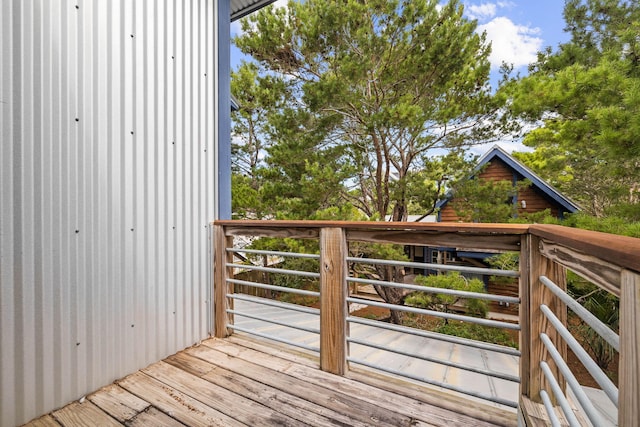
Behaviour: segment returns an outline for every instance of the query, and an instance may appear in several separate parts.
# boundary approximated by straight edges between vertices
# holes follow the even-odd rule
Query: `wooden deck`
[[[316,360],[304,354],[286,351],[261,341],[238,335],[227,339],[210,339],[197,346],[185,350],[122,379],[88,396],[82,403],[75,402],[31,422],[27,426],[242,426],[276,425],[281,426],[469,426],[516,425],[515,414],[455,396],[364,371],[351,371],[343,377],[320,371]]]

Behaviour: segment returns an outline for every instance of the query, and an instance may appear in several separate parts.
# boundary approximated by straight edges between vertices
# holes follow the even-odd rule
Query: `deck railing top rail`
[[[348,231],[365,230],[372,231],[376,230],[401,232],[407,230],[430,233],[469,233],[477,235],[517,235],[532,234],[590,255],[618,267],[640,272],[640,239],[556,225],[534,224],[466,223],[434,223],[400,222],[334,221],[279,220],[216,220],[214,224],[226,227],[229,235],[244,234],[242,230],[246,227],[251,228],[251,235],[290,234],[301,237],[295,230],[305,230],[308,238],[316,237],[320,229],[332,227],[342,228]]]
[[[640,272],[640,239],[629,237],[593,231],[578,229],[555,225],[532,224],[528,226],[528,232],[541,238],[546,239],[589,255],[600,260],[619,267],[631,270],[636,272]]]
[[[321,221],[299,220],[217,220],[213,224],[228,227],[242,227],[284,229],[306,228],[310,229],[333,228],[341,228],[349,230],[363,229],[370,230],[413,230],[443,232],[454,232],[459,233],[470,232],[484,234],[526,234],[529,230],[529,224],[502,224],[480,223],[435,223],[413,222],[384,222],[362,221]]]

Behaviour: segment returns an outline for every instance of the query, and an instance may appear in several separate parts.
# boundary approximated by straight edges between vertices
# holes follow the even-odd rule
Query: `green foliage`
[[[350,255],[355,257],[391,260],[408,261],[402,245],[357,242],[351,242],[349,246]],[[359,263],[352,263],[353,276],[370,279],[403,283],[404,275],[404,268],[379,264]],[[385,302],[392,304],[403,305],[406,295],[405,290],[395,287],[374,285],[374,289]],[[397,310],[391,310],[390,315],[390,321],[395,324],[401,324],[404,313]]]
[[[468,314],[479,317],[486,317],[488,310],[488,304],[486,300],[471,298],[462,298],[458,296],[445,294],[420,292],[414,292],[405,299],[405,303],[408,305],[425,308],[438,311],[451,312],[454,305],[459,303],[465,308]],[[415,279],[415,283],[421,285],[429,287],[481,293],[485,293],[484,284],[480,279],[469,279],[456,272],[451,272],[441,275],[432,275],[424,276],[418,275]]]
[[[558,217],[551,214],[551,210],[548,208],[544,210],[536,212],[529,212],[521,213],[516,217],[509,219],[508,223],[529,224],[550,224],[559,225],[564,224],[563,220],[559,219]]]
[[[608,292],[603,290],[572,272],[569,271],[567,275],[567,285],[568,293],[588,310],[597,318],[614,331],[618,333],[619,327],[619,299]],[[589,326],[580,320],[577,324],[571,324],[570,327],[573,333],[590,353],[595,361],[605,372],[616,356],[616,351]]]
[[[519,252],[504,252],[506,253],[497,254],[490,257],[485,260],[490,267],[494,269],[506,270],[519,271]],[[517,280],[516,278],[501,276],[491,276],[490,280],[497,284],[510,284]]]
[[[453,182],[458,182],[469,177],[478,158],[474,156],[470,157],[461,150],[453,150],[445,155],[430,157],[425,156],[421,161],[423,168],[417,171],[409,171],[405,179],[395,182],[391,188],[394,191],[404,191],[408,200],[408,214],[428,215],[434,213],[436,205]]]
[[[270,276],[270,281],[273,285],[291,288],[300,289],[319,291],[318,279],[287,274],[271,273]],[[278,268],[307,272],[319,272],[319,262],[317,259],[297,258],[291,258],[287,257],[280,263],[275,266]]]
[[[434,331],[436,332],[449,335],[501,345],[518,348],[518,344],[505,330],[497,328],[484,326],[471,323],[457,322],[450,322],[439,325]]]
[[[264,214],[263,202],[258,188],[254,188],[251,177],[232,172],[232,205],[233,211],[232,215],[233,219],[256,219],[263,218]]]
[[[630,222],[628,219],[620,217],[609,217],[599,218],[583,213],[577,213],[569,216],[562,224],[568,226],[588,230],[620,235],[624,235],[630,237],[640,238],[640,222]]]
[[[234,74],[243,90],[233,91],[243,107],[246,98],[249,111],[236,116],[256,129],[246,152],[255,153],[256,139],[263,138],[263,159],[253,156],[261,165],[252,173],[258,180],[265,214],[279,218],[308,218],[331,206],[349,203],[370,218],[384,219],[390,213],[395,221],[404,219],[412,206],[432,207],[436,196],[429,194],[421,198],[414,183],[427,180],[441,189],[446,175],[440,172],[443,168],[430,162],[431,149],[454,149],[481,142],[493,137],[504,122],[493,120],[499,113],[504,97],[493,97],[488,82],[490,66],[488,59],[490,48],[484,34],[476,33],[476,22],[463,18],[463,5],[457,0],[442,5],[434,0],[383,0],[368,2],[336,2],[332,0],[308,0],[304,2],[289,2],[287,9],[268,7],[242,21],[243,33],[233,41],[244,53],[254,56],[255,64]],[[254,83],[244,81],[253,73]],[[427,170],[421,177],[414,171]]]
[[[520,119],[544,123],[525,135],[524,143],[536,150],[532,153],[521,153],[518,157],[553,185],[578,202],[590,214],[601,218],[618,205],[637,206],[640,199],[638,183],[640,179],[640,108],[640,41],[637,36],[640,26],[640,3],[611,0],[571,0],[566,2],[564,17],[572,38],[555,52],[550,49],[540,53],[528,76],[505,84],[501,89],[511,100],[511,112]]]
[[[482,180],[476,176],[471,179],[463,179],[453,186],[454,199],[450,202],[458,217],[467,222],[498,223],[507,222],[518,215],[517,205],[513,200],[517,195],[519,191],[531,185],[528,180],[520,181],[515,185],[509,181]]]
[[[282,238],[261,238],[253,241],[249,246],[250,249],[309,254],[319,254],[319,249],[318,242],[313,240]],[[290,288],[312,290],[319,291],[318,279],[287,274],[269,272],[264,275],[264,283]],[[290,270],[312,272],[319,272],[319,259],[314,259],[291,257],[283,257],[280,261],[271,257],[270,261],[278,263],[270,265],[273,267]],[[258,265],[262,264],[266,262],[264,255],[248,255],[252,263]],[[278,297],[282,300],[294,302],[297,297],[290,294],[283,293]]]

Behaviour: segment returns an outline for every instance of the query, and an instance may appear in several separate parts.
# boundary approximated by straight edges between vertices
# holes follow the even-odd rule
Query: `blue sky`
[[[527,73],[527,65],[535,60],[537,52],[549,46],[555,49],[559,44],[568,40],[569,36],[563,32],[564,24],[562,13],[564,4],[564,0],[508,0],[490,1],[464,1],[466,16],[478,20],[478,31],[486,31],[488,39],[492,42],[492,54],[490,58],[492,65],[491,85],[495,87],[499,77],[498,69],[503,61],[512,64],[515,71],[523,75]],[[234,69],[238,66],[243,56],[232,44],[231,53],[231,62]],[[509,151],[525,149],[522,145],[512,141],[499,144]],[[236,22],[231,25],[232,37],[240,30],[240,24]],[[287,0],[276,0],[275,7],[286,6]],[[486,151],[488,147],[479,147],[473,150],[481,154]]]

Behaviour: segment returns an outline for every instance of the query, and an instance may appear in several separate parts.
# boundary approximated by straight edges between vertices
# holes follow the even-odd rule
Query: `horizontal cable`
[[[359,283],[392,287],[423,292],[430,293],[434,293],[459,296],[461,297],[495,301],[500,301],[510,303],[519,304],[521,300],[517,297],[511,297],[491,294],[456,290],[452,289],[428,287],[427,286],[407,284],[395,282],[356,278],[352,277],[347,277],[347,282],[354,283]]]
[[[551,387],[552,391],[556,398],[570,426],[580,427],[581,425],[578,421],[569,403],[556,379],[553,375],[547,363],[541,360],[540,366],[548,382]]]
[[[226,297],[245,301],[263,305],[281,308],[288,310],[296,311],[314,315],[320,315],[320,310],[316,308],[302,306],[294,304],[280,302],[278,301],[241,294],[227,294]]]
[[[517,408],[517,402],[507,400],[497,397],[489,396],[462,388],[446,383],[422,377],[383,366],[368,362],[364,360],[348,357],[347,360],[354,363],[403,377],[411,379],[443,388],[489,401],[511,407]]]
[[[238,253],[256,254],[265,255],[272,255],[284,257],[291,257],[311,259],[319,259],[320,255],[315,254],[311,254],[288,252],[262,250],[248,249],[234,248],[227,248],[226,250],[227,252]]]
[[[422,314],[453,320],[465,321],[466,322],[478,324],[485,326],[500,328],[515,330],[520,330],[520,326],[516,324],[474,317],[441,312],[432,310],[423,309],[415,307],[384,303],[357,298],[347,297],[347,302],[351,302],[366,305],[368,305],[385,308],[392,310]]]
[[[296,342],[268,334],[261,333],[256,331],[245,328],[235,325],[228,325],[227,327],[231,329],[268,339],[286,344],[297,347],[316,352],[320,352],[319,348]]]
[[[347,316],[347,322],[362,324],[373,327],[400,332],[407,334],[466,346],[486,350],[519,357],[521,355],[520,351],[514,348],[485,342],[472,340],[464,338],[432,332],[404,326],[357,317]]]
[[[270,319],[231,309],[227,309],[226,312],[232,314],[239,316],[253,319],[290,328],[316,334],[320,333],[320,329],[296,325],[272,319]]]
[[[237,268],[258,271],[271,273],[276,274],[285,274],[299,276],[304,277],[317,278],[321,277],[319,273],[302,271],[260,266],[230,263],[226,263],[225,266],[229,268]]]
[[[272,290],[297,294],[308,296],[320,297],[320,293],[319,292],[287,287],[272,285],[265,284],[257,282],[248,281],[236,279],[226,279],[227,283],[230,283],[248,286],[263,289]]]
[[[546,276],[541,276],[540,278],[541,282],[557,296],[575,313],[584,321],[618,352],[620,351],[620,346],[619,335],[613,331],[600,320],[565,292]]]
[[[445,271],[457,271],[465,273],[484,275],[511,277],[520,277],[520,271],[483,268],[462,266],[445,264],[420,263],[405,261],[387,260],[370,258],[352,257],[346,257],[348,262],[364,263],[407,267],[430,270]]]
[[[549,308],[549,307],[543,304],[539,307],[543,313],[551,323],[574,353],[582,363],[593,378],[616,406],[618,405],[618,390],[611,380],[609,379],[599,366],[595,363],[584,349],[571,334],[568,330]]]
[[[599,413],[573,374],[573,373],[547,334],[541,333],[540,337],[551,357],[554,361],[560,372],[566,380],[569,386],[575,395],[578,401],[594,426],[599,426],[604,424]]]
[[[540,390],[540,396],[543,402],[545,408],[549,417],[552,427],[561,427],[561,424],[554,409],[547,392],[544,390]]]
[[[418,354],[406,352],[399,349],[387,347],[355,338],[347,338],[348,342],[398,354],[412,358],[418,359],[467,371],[513,382],[520,383],[520,377],[511,375],[463,365],[458,364],[444,360]]]

